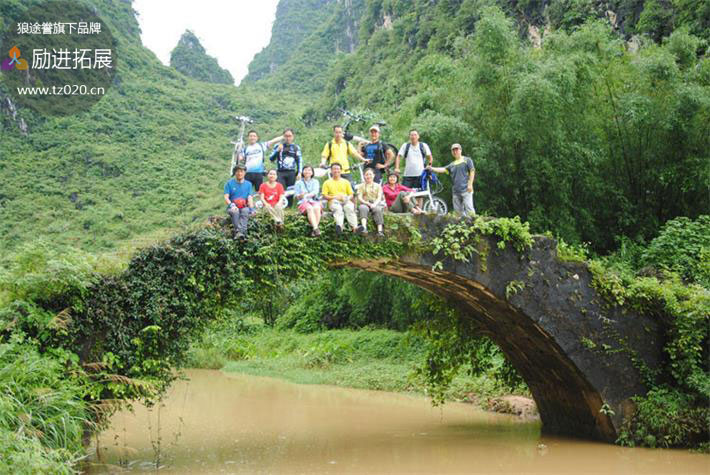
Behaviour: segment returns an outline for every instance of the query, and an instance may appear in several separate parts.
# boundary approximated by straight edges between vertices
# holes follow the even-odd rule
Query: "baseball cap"
[[[462,149],[461,145],[459,143],[455,143],[451,146],[451,150],[458,149],[456,148],[461,149]]]
[[[241,164],[238,164],[234,167],[233,172],[233,173],[237,171],[238,170],[246,170],[246,169],[245,165]]]
[[[379,125],[375,124],[376,125],[372,125],[369,130],[371,131],[373,130],[377,130],[375,131],[380,132],[380,130]]]

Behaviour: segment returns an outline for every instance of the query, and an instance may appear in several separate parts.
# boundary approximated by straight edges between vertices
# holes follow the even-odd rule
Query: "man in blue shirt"
[[[231,218],[234,229],[234,238],[241,240],[246,239],[249,217],[254,204],[252,196],[253,192],[252,182],[245,180],[246,168],[243,164],[238,164],[234,170],[234,177],[227,182],[224,187],[224,198],[227,205],[227,211]]]
[[[362,154],[368,161],[364,169],[371,168],[375,174],[375,182],[380,183],[382,180],[382,174],[390,165],[394,161],[395,155],[388,145],[382,142],[380,138],[380,128],[376,123],[369,130],[371,140],[362,147]]]

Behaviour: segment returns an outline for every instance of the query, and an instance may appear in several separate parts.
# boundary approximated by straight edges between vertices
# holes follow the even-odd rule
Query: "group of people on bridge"
[[[320,169],[329,169],[329,176],[321,185],[314,167],[304,164],[301,147],[295,143],[294,129],[286,128],[281,136],[261,143],[255,130],[248,132],[247,143],[241,150],[230,180],[224,185],[224,197],[233,225],[235,239],[246,239],[250,217],[256,212],[257,197],[264,211],[272,216],[277,232],[284,228],[284,208],[295,202],[301,214],[308,219],[313,237],[321,236],[320,225],[325,207],[332,212],[337,236],[343,235],[345,220],[353,233],[368,234],[368,218],[374,220],[379,238],[384,236],[384,212],[423,214],[422,199],[415,196],[417,190],[424,187],[425,179],[432,172],[450,174],[452,182],[452,198],[455,211],[465,215],[475,215],[473,200],[473,185],[475,177],[475,168],[472,158],[463,156],[462,146],[457,143],[451,145],[452,161],[444,167],[434,167],[431,149],[428,144],[421,142],[418,131],[413,128],[409,134],[409,140],[402,145],[396,156],[391,147],[381,141],[379,125],[373,125],[369,130],[370,140],[356,148],[345,137],[343,126],[333,126],[333,138],[326,143],[321,154]],[[362,165],[362,183],[355,185],[350,159],[359,160]],[[267,171],[265,166],[267,154],[277,167]],[[400,181],[400,166],[404,163],[403,177]]]

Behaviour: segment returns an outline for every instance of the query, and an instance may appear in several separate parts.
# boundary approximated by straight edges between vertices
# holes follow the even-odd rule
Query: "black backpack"
[[[425,165],[426,165],[426,158],[427,156],[425,152],[425,147],[423,142],[419,142],[419,147],[422,158]],[[411,146],[411,142],[408,142],[405,147],[403,158],[407,159],[408,154]]]

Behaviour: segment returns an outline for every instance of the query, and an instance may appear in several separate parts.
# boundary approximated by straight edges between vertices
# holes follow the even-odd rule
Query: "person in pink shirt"
[[[259,193],[265,210],[272,216],[275,222],[276,229],[279,231],[283,230],[284,224],[284,211],[281,202],[281,198],[285,192],[282,184],[277,181],[277,171],[272,169],[267,173],[267,182],[262,184],[259,189]]]
[[[419,214],[423,212],[416,204],[415,200],[411,198],[411,194],[414,190],[398,183],[400,175],[395,172],[389,174],[387,178],[387,183],[383,187],[383,191],[387,207],[390,212],[397,213],[401,213],[410,212],[414,214]]]

